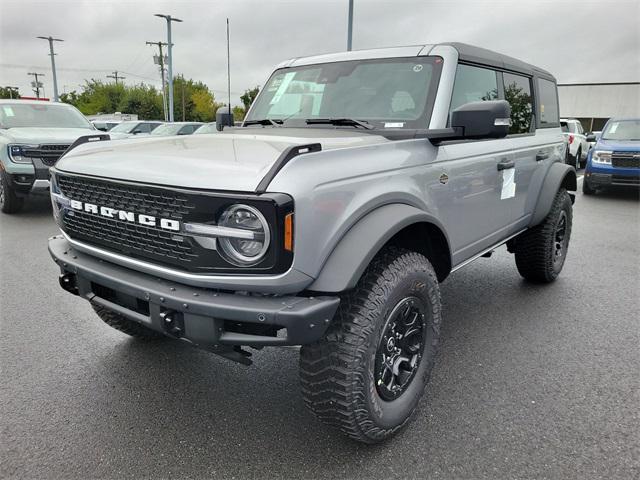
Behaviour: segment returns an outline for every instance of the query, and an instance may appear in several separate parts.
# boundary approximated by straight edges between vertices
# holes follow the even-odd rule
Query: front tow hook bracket
[[[75,295],[79,295],[79,291],[77,286],[76,275],[71,273],[66,273],[59,276],[59,282],[61,287],[68,292]]]
[[[183,316],[181,313],[171,310],[165,310],[160,313],[160,317],[162,321],[163,327],[167,333],[171,335],[180,338],[184,333],[184,321]]]

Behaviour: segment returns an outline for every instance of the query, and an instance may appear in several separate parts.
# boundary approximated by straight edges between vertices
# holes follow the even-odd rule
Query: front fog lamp
[[[606,164],[610,165],[611,163],[612,151],[609,151],[595,150],[592,155],[592,162],[595,163],[602,164]]]
[[[224,211],[219,220],[218,225],[229,229],[230,235],[219,237],[219,244],[222,252],[229,262],[241,266],[254,265],[263,258],[268,249],[270,241],[270,232],[268,224],[265,218],[256,208],[246,205],[238,204],[230,207]]]

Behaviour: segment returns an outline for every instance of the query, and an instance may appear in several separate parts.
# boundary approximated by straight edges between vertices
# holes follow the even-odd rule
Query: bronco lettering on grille
[[[100,215],[104,217],[130,222],[152,227],[158,226],[163,229],[174,231],[180,231],[180,222],[176,220],[156,217],[122,210],[118,210],[108,207],[104,207],[89,203],[74,200],[70,200],[70,205],[72,209],[89,213]]]

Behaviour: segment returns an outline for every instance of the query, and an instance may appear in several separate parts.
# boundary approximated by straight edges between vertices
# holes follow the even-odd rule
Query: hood
[[[640,140],[612,140],[604,139],[600,138],[597,142],[594,148],[599,149],[617,151],[621,151],[636,152],[640,151]]]
[[[29,127],[19,127],[15,128],[0,130],[0,136],[8,139],[9,143],[40,144],[44,143],[65,144],[71,144],[78,138],[82,136],[96,134],[97,130],[86,128],[51,128]]]
[[[216,135],[165,137],[156,138],[148,137],[84,144],[71,151],[57,162],[56,169],[67,172],[137,182],[190,188],[237,191],[253,191],[285,150],[291,146],[320,143],[323,150],[361,146],[389,142],[385,138],[377,135],[339,129],[293,128],[245,128],[231,129]],[[318,155],[312,152],[309,156]]]

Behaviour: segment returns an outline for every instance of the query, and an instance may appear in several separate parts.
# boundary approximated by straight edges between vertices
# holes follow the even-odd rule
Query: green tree
[[[512,124],[509,130],[509,133],[527,133],[530,129],[532,118],[532,101],[531,96],[515,83],[505,85],[505,99],[509,102],[511,109],[511,118]]]
[[[14,89],[7,87],[0,87],[0,99],[4,99],[19,98],[20,96],[19,91],[18,89]]]
[[[151,120],[158,120],[163,119],[163,110],[161,93],[157,91],[154,87],[142,83],[132,87],[127,87],[121,99],[116,108],[112,109],[111,112],[119,111],[124,113],[137,114],[140,119]]]
[[[257,86],[252,89],[245,90],[244,94],[240,96],[240,98],[244,106],[244,112],[248,111],[251,105],[255,99],[259,92],[259,86]]]
[[[234,121],[243,121],[246,114],[246,112],[244,108],[240,106],[236,106],[232,108],[232,112],[234,117]]]
[[[214,121],[216,110],[223,105],[216,102],[214,95],[204,83],[190,79],[185,79],[181,76],[174,78],[174,117],[176,121],[184,120],[189,121],[200,121],[207,122]],[[183,113],[183,104],[184,106],[184,116]]]

